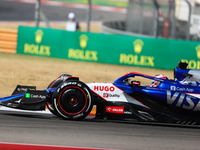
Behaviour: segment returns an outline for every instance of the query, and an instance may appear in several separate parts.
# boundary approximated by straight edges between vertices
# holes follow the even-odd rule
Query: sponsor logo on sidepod
[[[28,93],[26,93],[25,96],[25,98],[36,98],[45,99],[46,97],[47,96],[41,95],[36,95]]]
[[[18,92],[22,91],[27,92],[29,90],[27,89],[32,90],[36,90],[33,88],[17,88],[17,91],[20,91]]]
[[[103,93],[103,97],[106,98],[111,97],[115,97],[119,98],[121,96],[117,94],[115,94]]]
[[[181,91],[194,92],[194,89],[190,88],[186,88],[182,87],[171,86],[170,89],[170,90],[175,91]]]
[[[109,96],[109,94],[107,93],[103,93],[103,97],[106,98],[110,97]]]
[[[115,90],[114,86],[94,86],[94,91],[109,91],[113,92]]]
[[[174,106],[178,107],[188,110],[196,111],[200,111],[200,101],[197,101],[199,102],[195,104],[194,100],[197,100],[198,99],[194,97],[189,95],[184,94],[184,93],[177,92],[173,93],[175,94],[171,93],[171,91],[167,91],[167,104],[173,105],[171,104],[177,104]]]
[[[106,106],[106,112],[109,113],[114,113],[123,114],[124,112],[124,107],[112,106]]]

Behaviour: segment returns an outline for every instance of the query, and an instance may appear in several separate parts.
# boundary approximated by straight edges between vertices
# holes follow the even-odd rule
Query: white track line
[[[12,111],[23,112],[36,113],[42,113],[47,114],[51,114],[51,112],[47,109],[44,111],[33,111],[23,110],[11,108],[6,107],[2,106],[0,106],[0,110],[8,111]]]

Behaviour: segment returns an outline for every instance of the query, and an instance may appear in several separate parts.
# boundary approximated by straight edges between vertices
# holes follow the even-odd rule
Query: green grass
[[[102,5],[116,7],[127,7],[128,3],[125,1],[116,1],[102,0],[91,0],[93,5]],[[68,2],[73,3],[84,4],[88,4],[88,0],[53,0],[53,1]]]

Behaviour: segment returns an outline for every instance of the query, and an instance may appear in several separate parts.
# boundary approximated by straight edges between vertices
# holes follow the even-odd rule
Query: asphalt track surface
[[[68,146],[80,147],[101,148],[121,149],[144,150],[195,150],[193,149],[199,150],[200,144],[199,140],[200,138],[200,128],[191,128],[171,126],[149,125],[131,123],[95,120],[91,118],[87,118],[81,121],[72,121],[60,119],[50,114],[36,113],[30,113],[11,111],[4,111],[0,109],[0,142],[47,145]],[[32,4],[6,1],[0,0],[0,21],[34,21],[34,10],[35,6]],[[50,21],[65,21],[67,18],[67,14],[72,11],[76,13],[77,19],[80,21],[86,21],[86,10],[66,7],[61,7],[42,5],[42,10]],[[121,20],[125,20],[125,14],[116,12],[106,12],[98,10],[93,10],[92,21]]]
[[[146,150],[165,150],[169,149],[174,150],[199,150],[200,144],[199,140],[200,138],[200,128],[192,128],[168,126],[136,124],[128,122],[118,122],[112,121],[96,120],[91,118],[87,118],[81,121],[75,121],[65,120],[58,118],[53,115],[49,114],[37,113],[29,113],[13,111],[0,111],[0,142],[31,144],[63,146],[84,147],[95,148],[118,149]]]
[[[8,1],[0,0],[0,21],[34,21],[35,9],[35,5],[33,4],[17,2]],[[82,22],[86,22],[86,18],[87,10],[85,9],[73,8],[69,7],[55,6],[45,5],[41,5],[41,9],[42,11],[46,16],[49,21],[66,21],[68,17],[68,13],[73,12],[76,14],[76,19]],[[92,14],[91,21],[98,21],[117,20],[124,20],[125,18],[125,13],[115,12],[110,12],[98,10],[92,10]]]

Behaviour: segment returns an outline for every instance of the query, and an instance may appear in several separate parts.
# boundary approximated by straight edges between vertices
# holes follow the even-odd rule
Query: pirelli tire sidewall
[[[54,107],[53,109],[51,98],[50,99],[50,100],[46,102],[46,105],[50,112],[53,114],[58,117],[61,116],[56,112],[58,111],[55,111]],[[47,89],[51,88],[55,88],[57,86],[53,86],[55,85],[54,82],[55,80],[51,82],[47,88]]]
[[[85,118],[90,112],[93,106],[93,96],[91,91],[89,87],[84,83],[80,81],[76,80],[69,80],[71,81],[67,81],[59,85],[55,90],[52,96],[52,102],[54,110],[63,118],[68,119],[79,120]]]

